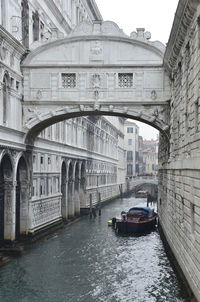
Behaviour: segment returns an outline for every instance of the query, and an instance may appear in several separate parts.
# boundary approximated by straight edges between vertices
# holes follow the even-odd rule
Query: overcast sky
[[[137,28],[143,27],[147,31],[151,32],[152,41],[158,40],[165,44],[167,44],[170,33],[178,1],[179,0],[95,0],[98,6],[104,20],[110,20],[116,22],[123,31],[128,35]],[[142,123],[136,122],[140,127],[140,135],[147,139],[156,138],[158,132],[153,128]]]

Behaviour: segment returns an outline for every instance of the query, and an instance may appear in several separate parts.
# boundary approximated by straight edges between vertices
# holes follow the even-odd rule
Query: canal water
[[[187,302],[184,296],[164,250],[159,234],[156,230],[148,234],[139,236],[124,236],[116,234],[112,227],[108,227],[107,221],[114,216],[119,216],[122,210],[126,210],[142,201],[134,198],[119,199],[103,207],[101,217],[92,218],[86,217],[63,231],[56,234],[46,241],[35,245],[22,256],[15,259],[0,269],[0,302],[105,302],[116,302],[120,301],[133,302]]]

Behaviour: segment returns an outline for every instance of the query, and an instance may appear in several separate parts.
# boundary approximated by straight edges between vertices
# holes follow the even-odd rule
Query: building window
[[[127,160],[133,160],[133,151],[127,151]]]
[[[44,23],[42,22],[40,22],[40,39],[43,40],[44,34]]]
[[[44,161],[44,159],[41,155],[40,162],[42,165]]]
[[[62,87],[65,88],[75,88],[76,86],[76,74],[74,73],[62,73]]]
[[[132,145],[132,139],[128,139],[128,145]]]
[[[199,101],[195,102],[195,133],[199,132],[198,131],[199,125],[198,126],[199,120],[199,102],[197,102]]]
[[[133,174],[133,166],[130,164],[128,164],[127,167],[127,175],[130,176]]]
[[[33,25],[33,42],[38,41],[39,39],[39,25],[40,27],[39,20],[39,15],[37,11],[35,13],[34,11],[32,15]]]
[[[121,88],[129,88],[133,87],[133,74],[131,73],[119,73],[118,76],[118,86]]]
[[[127,133],[133,133],[133,128],[132,127],[128,127],[127,129]]]
[[[29,9],[28,2],[27,0],[23,0],[21,3],[21,10],[22,26],[22,43],[27,49],[29,46]]]
[[[8,76],[6,73],[3,79],[3,124],[6,125],[7,117],[8,99]]]
[[[19,83],[20,82],[16,81],[16,90],[19,91]]]

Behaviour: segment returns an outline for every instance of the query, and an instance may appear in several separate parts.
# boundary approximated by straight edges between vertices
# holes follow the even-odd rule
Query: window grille
[[[133,87],[133,74],[131,73],[119,73],[118,76],[118,83],[119,87],[124,88],[128,88]]]
[[[62,73],[62,87],[65,88],[75,88],[76,86],[76,74],[74,73]]]

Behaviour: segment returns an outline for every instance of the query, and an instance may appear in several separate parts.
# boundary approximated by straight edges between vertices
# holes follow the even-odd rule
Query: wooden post
[[[98,203],[99,212],[99,216],[101,216],[101,193],[99,193],[99,198],[98,202],[99,204]]]
[[[90,218],[92,218],[92,194],[90,194]]]

